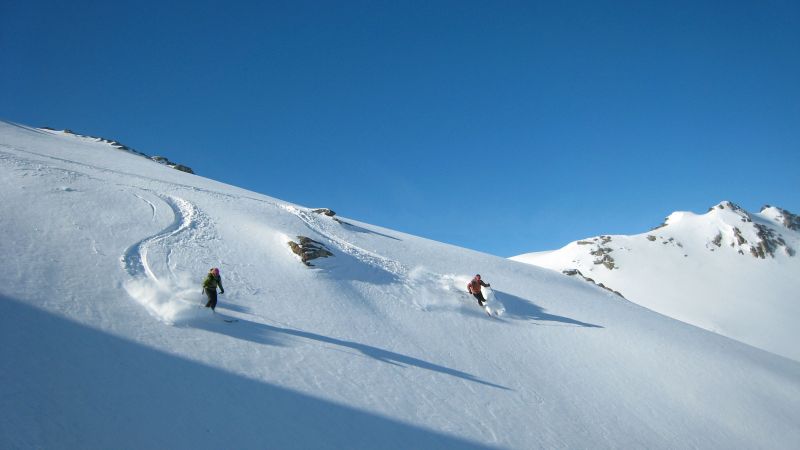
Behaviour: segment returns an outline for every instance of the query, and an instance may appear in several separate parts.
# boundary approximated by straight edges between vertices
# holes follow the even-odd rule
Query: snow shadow
[[[418,448],[484,449],[488,446],[318,398],[268,383],[261,382],[160,351],[74,322],[10,298],[0,296],[5,311],[0,317],[0,360],[4,361],[0,375],[0,415],[0,448],[129,448],[212,449],[233,448],[398,449]]]
[[[494,294],[505,309],[503,317],[511,319],[524,320],[531,320],[545,322],[556,322],[565,324],[561,326],[591,327],[589,328],[605,328],[599,325],[583,322],[570,318],[547,313],[544,309],[529,300],[500,291],[494,290]]]
[[[240,313],[248,314],[252,314],[252,309],[248,307],[227,301],[227,299],[221,299],[220,301],[224,301],[224,309]]]
[[[510,390],[509,388],[486,381],[468,373],[409,356],[372,346],[291,328],[282,327],[241,319],[236,323],[224,323],[221,319],[227,317],[218,313],[219,319],[209,318],[192,322],[192,326],[218,333],[260,344],[282,346],[288,345],[287,337],[295,337],[357,351],[361,355],[374,359],[381,362],[401,367],[411,366],[440,373],[502,390]]]

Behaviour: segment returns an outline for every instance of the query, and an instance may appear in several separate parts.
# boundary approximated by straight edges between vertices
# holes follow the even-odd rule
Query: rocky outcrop
[[[180,171],[192,174],[194,174],[193,170],[189,167],[184,165],[171,162],[166,157],[160,156],[150,156],[142,152],[138,151],[115,140],[99,137],[79,134],[69,129],[62,130],[66,134],[70,134],[79,137],[91,139],[108,144],[114,148],[132,153],[152,160],[159,163]],[[39,127],[42,129],[52,131],[57,131],[50,127]]]
[[[787,210],[777,207],[773,207],[769,205],[765,205],[761,210],[763,213],[766,209],[773,208],[778,211],[779,215],[776,218],[783,226],[791,230],[796,231],[800,231],[800,216],[796,215],[792,213]]]
[[[724,201],[714,207],[710,208],[709,211],[713,211],[715,209],[725,210],[726,209],[730,210],[739,215],[741,221],[747,223],[752,222],[752,218],[750,214],[745,210],[739,206],[729,201]]]
[[[186,166],[179,164],[174,163],[165,157],[161,156],[153,156],[149,158],[154,161],[168,166],[174,169],[188,173],[194,174],[193,170]]]
[[[591,255],[595,256],[595,260],[592,262],[596,265],[604,265],[607,269],[612,270],[616,267],[614,258],[609,254],[614,250],[607,247],[600,247],[590,252]]]
[[[602,283],[597,283],[591,278],[585,276],[577,269],[567,269],[562,271],[563,274],[570,276],[580,276],[584,280],[615,294],[623,298],[625,298],[621,293],[610,288],[606,286]]]
[[[747,241],[742,235],[742,233],[740,229],[734,226],[733,231],[734,236],[735,240],[735,243],[741,246],[747,243]],[[732,246],[735,244],[733,243],[730,245]]]
[[[317,208],[310,211],[314,213],[330,217],[336,222],[340,224],[344,225],[353,226],[350,223],[343,221],[336,216],[336,212],[328,208]]]
[[[333,217],[337,214],[334,211],[328,208],[315,208],[317,209],[313,209],[310,211],[317,214],[321,214],[329,217]]]
[[[596,258],[592,261],[597,265],[602,265],[611,270],[618,268],[613,257],[609,254],[614,250],[612,248],[605,246],[612,241],[612,237],[607,235],[602,235],[591,239],[591,241],[587,240],[577,241],[577,245],[586,246],[593,246],[589,251],[589,253]]]
[[[777,252],[781,250],[788,256],[794,256],[796,252],[786,241],[778,224],[782,225],[791,230],[793,226],[800,228],[800,218],[785,210],[767,205],[763,207],[758,218],[732,202],[725,201],[709,209],[709,211],[727,210],[735,214],[733,219],[741,223],[731,222],[730,216],[720,216],[712,220],[724,220],[718,226],[718,231],[705,247],[711,251],[727,246],[733,249],[741,255],[750,255],[758,259],[774,258]]]
[[[662,223],[655,227],[650,230],[650,231],[654,231],[665,227],[668,225],[668,218],[665,218],[662,222]]]
[[[783,247],[789,256],[794,256],[795,252],[792,248],[788,246],[783,238],[773,230],[761,224],[755,224],[755,226],[759,240],[754,246],[751,246],[751,254],[756,257],[763,259],[768,255],[773,258],[777,249]]]
[[[294,253],[298,255],[303,263],[308,266],[314,266],[309,261],[320,258],[326,258],[334,255],[327,248],[324,244],[304,236],[297,236],[298,242],[290,241],[287,243]]]

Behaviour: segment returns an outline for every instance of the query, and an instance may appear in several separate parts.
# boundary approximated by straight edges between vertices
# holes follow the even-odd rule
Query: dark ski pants
[[[484,297],[483,296],[482,292],[479,292],[471,294],[477,299],[480,306],[483,307],[486,301]]]
[[[209,307],[213,310],[215,309],[217,302],[217,292],[216,288],[212,289],[213,288],[206,288],[205,291],[206,296],[208,297],[208,301],[205,306]]]

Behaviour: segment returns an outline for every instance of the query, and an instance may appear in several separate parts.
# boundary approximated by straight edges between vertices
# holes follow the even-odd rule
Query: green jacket
[[[215,276],[211,273],[209,273],[203,282],[203,289],[212,289],[216,290],[218,286],[223,292],[224,290],[221,283],[221,277]]]

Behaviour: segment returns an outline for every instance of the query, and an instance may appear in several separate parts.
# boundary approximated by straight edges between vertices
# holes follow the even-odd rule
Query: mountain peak
[[[789,229],[795,231],[800,231],[800,216],[794,214],[787,210],[781,208],[768,205],[765,205],[761,210],[759,214],[764,217]]]
[[[752,222],[753,219],[751,214],[746,210],[740,206],[730,201],[723,201],[707,210],[707,214],[715,215],[720,213],[727,214],[732,214],[737,217],[733,219],[743,222]]]
[[[746,210],[734,203],[726,200],[719,203],[710,209],[710,210],[717,209],[728,209],[737,212],[742,212],[746,213]]]
[[[751,213],[731,201],[721,201],[703,214],[677,210],[669,215],[662,225],[648,232],[634,235],[615,235],[606,239],[592,238],[577,241],[558,250],[520,255],[512,259],[570,274],[579,274],[622,295],[629,300],[667,315],[771,351],[800,360],[800,353],[776,336],[780,333],[777,329],[763,329],[758,336],[752,330],[754,321],[764,324],[781,322],[786,330],[794,326],[787,312],[796,310],[795,301],[800,285],[796,276],[800,263],[796,249],[800,248],[800,217],[780,208],[767,205],[758,213]],[[737,309],[748,313],[737,316]]]

